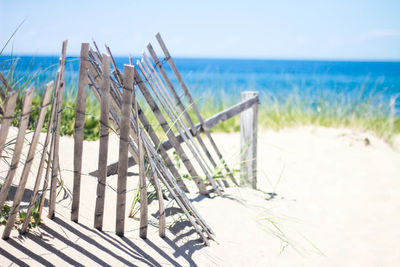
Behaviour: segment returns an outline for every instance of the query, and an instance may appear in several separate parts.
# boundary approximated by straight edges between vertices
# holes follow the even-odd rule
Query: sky
[[[248,0],[244,1],[226,0],[180,1],[176,0],[130,1],[118,1],[90,0],[84,1],[30,0],[0,0],[0,49],[4,45],[13,32],[24,19],[25,21],[3,53],[42,55],[56,55],[60,53],[62,40],[68,39],[68,54],[79,54],[80,44],[94,40],[99,44],[108,44],[116,56],[140,55],[148,43],[156,44],[155,33],[160,32],[172,55],[180,57],[225,58],[296,59],[363,60],[400,60],[400,0],[353,1],[349,0],[324,1],[300,0],[262,1]]]

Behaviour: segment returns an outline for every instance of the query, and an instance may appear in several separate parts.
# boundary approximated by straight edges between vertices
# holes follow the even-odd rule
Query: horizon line
[[[320,61],[343,62],[391,62],[395,63],[400,62],[400,58],[395,58],[391,59],[385,58],[339,58],[317,57],[316,58],[310,57],[251,57],[253,56],[245,57],[223,56],[205,56],[193,55],[191,56],[185,55],[178,56],[180,55],[172,57],[178,59],[193,59],[228,60],[243,60],[276,61]],[[54,53],[27,53],[16,53],[12,54],[8,53],[1,54],[0,57],[7,56],[7,57],[14,56],[19,57],[17,56],[44,57],[44,56],[51,57],[58,57],[61,55]],[[115,53],[114,52],[113,56],[119,58],[124,57],[128,58],[130,54],[133,58],[140,58],[143,56],[128,53],[128,55]],[[79,57],[79,53],[72,53],[67,55],[67,57]],[[163,58],[162,56],[159,58]]]

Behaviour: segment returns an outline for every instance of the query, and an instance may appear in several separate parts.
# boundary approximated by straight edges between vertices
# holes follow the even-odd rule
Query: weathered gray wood
[[[15,110],[18,94],[17,90],[9,93],[7,99],[5,100],[5,104],[4,113],[0,129],[0,159],[2,154],[7,137],[8,136],[9,128],[11,124]]]
[[[156,84],[154,80],[150,70],[148,69],[148,73],[144,70],[139,61],[138,66],[141,70],[143,75],[149,82],[150,87],[152,88],[154,93],[159,100],[162,106],[172,120],[177,122],[173,124],[183,138],[187,146],[195,158],[202,170],[205,175],[216,192],[220,195],[222,195],[221,191],[219,190],[218,186],[212,178],[210,173],[210,169],[199,151],[196,146],[192,136],[187,127],[178,114],[174,115],[172,114],[174,109],[173,107],[169,108],[167,103],[164,102],[168,101],[160,95],[162,90],[161,79],[159,80],[160,84]],[[157,76],[154,69],[153,75]],[[146,58],[145,54],[142,55]],[[156,87],[158,90],[157,92]]]
[[[183,106],[182,102],[163,67],[155,53],[151,44],[148,44],[148,49],[154,61],[156,66],[167,85],[172,95],[176,102],[183,112],[186,119],[189,124],[188,128],[191,128],[193,136],[195,136],[203,151],[212,165],[215,170],[217,165],[215,161],[208,150],[200,135],[196,131],[193,121],[188,113],[188,109]],[[189,103],[192,108],[195,112],[199,119],[200,123],[202,122],[202,118],[199,113],[195,104],[182,79],[177,71],[176,67],[168,51],[165,46],[161,46],[166,57],[168,63],[170,64],[171,68],[176,75],[180,84],[183,89],[185,94],[189,96]]]
[[[199,217],[198,213],[194,207],[192,209],[187,207],[191,204],[187,198],[185,199],[186,196],[174,182],[168,174],[165,169],[165,167],[161,161],[158,157],[158,154],[154,151],[152,146],[148,145],[146,148],[148,154],[150,154],[153,160],[149,161],[151,167],[154,171],[158,173],[159,177],[172,195],[178,205],[182,210],[189,220],[195,230],[206,244],[209,245],[209,242],[205,236],[204,237],[203,231],[212,239],[214,239],[208,230],[204,225],[201,220],[198,219]],[[200,229],[201,226],[204,230]]]
[[[142,62],[145,69],[141,71],[146,77],[145,70],[148,73],[146,78],[149,82],[150,87],[153,89],[154,93],[159,100],[164,109],[172,120],[176,128],[179,132],[185,139],[185,133],[188,140],[185,140],[185,142],[193,153],[194,150],[195,152],[194,156],[207,176],[211,177],[210,175],[213,171],[215,167],[215,163],[210,155],[210,157],[213,168],[210,167],[208,162],[204,158],[201,152],[198,148],[195,141],[193,136],[189,129],[188,125],[177,111],[173,101],[164,85],[164,84],[145,53],[143,53],[144,59]],[[195,135],[200,145],[206,153],[209,153],[202,140],[200,135]],[[139,63],[138,67],[141,67],[140,62]]]
[[[167,151],[161,146],[161,142],[158,137],[153,128],[141,109],[139,103],[138,106],[138,112],[139,118],[142,123],[143,127],[149,135],[157,151],[159,152],[163,159],[167,167],[171,172],[177,183],[181,189],[185,192],[189,192],[189,191],[174,164],[167,153]],[[132,165],[128,164],[130,165],[128,166],[134,166]]]
[[[159,151],[163,158],[167,166],[177,181],[180,188],[186,192],[189,192],[181,177],[179,173],[176,169],[173,163],[166,152],[161,145],[160,147],[161,142],[158,137],[151,125],[147,119],[139,105],[138,106],[138,114],[144,128],[145,128],[153,142],[155,147]],[[118,163],[116,163],[107,167],[107,176],[114,175],[112,174],[117,174],[118,170]],[[128,166],[132,166],[136,164],[136,160],[131,157],[129,159]],[[96,71],[91,64],[89,68],[91,73],[96,73]],[[98,177],[98,171],[97,171],[89,174]]]
[[[59,87],[58,85],[61,69],[59,69],[57,73],[56,84],[54,90],[53,99],[50,118],[48,128],[46,140],[48,138],[50,145],[49,152],[47,155],[47,149],[44,149],[43,152],[41,161],[43,161],[43,165],[44,167],[44,162],[47,157],[46,171],[44,177],[44,181],[42,189],[42,194],[40,198],[39,209],[39,214],[41,218],[43,208],[45,203],[46,193],[48,188],[49,182],[49,176],[53,160],[54,142],[55,141],[54,134],[56,129],[57,123],[56,119],[58,115],[57,112],[57,107],[58,91]]]
[[[50,102],[52,83],[47,85],[43,95],[42,102],[39,113],[37,123],[28,152],[23,170],[21,176],[20,180],[14,199],[12,207],[9,214],[5,228],[3,232],[2,238],[6,240],[9,236],[14,225],[19,209],[20,205],[25,189],[28,178],[29,173],[33,162],[36,150],[40,135],[43,125],[48,106]],[[31,217],[26,217],[25,220],[29,221]]]
[[[192,178],[195,182],[201,194],[209,194],[204,184],[201,180],[194,168],[183,149],[173,133],[170,129],[171,129],[168,123],[162,114],[158,106],[144,84],[139,74],[139,73],[135,72],[135,81],[153,112],[167,136],[171,143],[175,149]]]
[[[71,220],[78,223],[79,215],[80,191],[81,180],[82,160],[83,147],[84,133],[84,127],[86,107],[86,93],[88,81],[87,74],[88,70],[89,58],[88,59],[89,51],[89,43],[82,43],[81,47],[80,62],[80,67],[78,85],[78,90],[76,102],[75,126],[74,129],[74,173],[73,192],[72,199],[71,216]]]
[[[229,119],[252,107],[254,104],[259,102],[259,96],[255,96],[243,101],[239,102],[231,107],[216,114],[209,118],[204,121],[204,125],[207,125],[208,129],[210,129],[216,126],[220,123]],[[173,147],[169,140],[164,140],[166,141],[158,142],[160,148],[162,147],[164,151],[168,151]],[[117,167],[118,163],[116,162],[108,165],[108,176],[117,174]],[[202,133],[203,129],[200,123],[195,125],[197,134]],[[176,138],[179,143],[183,143],[185,141],[180,134],[176,134]],[[129,167],[133,166],[137,163],[130,157]],[[90,175],[97,176],[98,171],[90,172]]]
[[[216,126],[221,122],[225,121],[253,107],[255,105],[253,104],[258,104],[259,100],[258,94],[254,96],[249,98],[250,99],[243,100],[240,102],[227,109],[216,114],[206,120],[205,119],[204,125],[205,125],[210,129]],[[198,124],[196,126],[197,128],[202,127],[200,126],[202,125]]]
[[[155,63],[157,68],[161,74],[162,77],[166,83],[175,100],[176,104],[180,107],[181,111],[186,118],[187,122],[188,122],[192,129],[195,129],[194,125],[187,111],[181,102],[181,101],[175,90],[164,69],[153,49],[150,43],[147,47]],[[202,169],[205,175],[209,181],[215,191],[218,195],[222,195],[222,194],[218,186],[213,179],[207,169],[206,164],[200,159],[199,154],[197,154],[186,139],[184,135],[180,133],[183,138]],[[209,153],[202,140],[198,135],[198,141],[202,146],[204,151],[209,154]],[[215,166],[215,162],[212,161],[213,166]]]
[[[231,179],[236,185],[238,185],[232,173],[232,172],[228,166],[216,144],[211,135],[209,129],[206,125],[189,91],[176,66],[174,61],[171,56],[164,42],[159,33],[157,33],[156,38],[164,54],[166,59],[178,80],[178,81],[188,100],[198,119],[203,131],[204,131],[219,159],[223,165]],[[210,160],[213,164],[215,169],[216,165],[215,162],[205,146],[202,142],[205,151]],[[193,125],[190,126],[193,127]]]
[[[32,87],[25,92],[24,97],[23,107],[22,108],[19,128],[13,152],[13,156],[11,162],[10,168],[5,179],[0,192],[0,209],[2,208],[6,199],[8,195],[9,189],[11,185],[17,169],[18,167],[20,157],[24,142],[26,131],[28,124],[32,105],[32,101],[34,90]]]
[[[53,135],[54,143],[52,139],[54,147],[53,148],[51,175],[50,193],[49,202],[49,209],[48,218],[54,218],[55,214],[56,194],[56,190],[58,182],[59,155],[59,145],[60,131],[61,121],[62,103],[64,94],[65,84],[65,73],[66,51],[68,41],[67,40],[62,43],[62,51],[59,66],[59,70],[57,79],[56,84],[57,95],[56,104],[55,129]]]
[[[213,239],[210,233],[211,231],[204,221],[195,209],[194,207],[190,208],[191,204],[190,202],[178,186],[176,185],[172,176],[165,168],[165,166],[161,160],[153,145],[146,135],[142,135],[146,150],[151,152],[151,159],[154,159],[149,161],[151,168],[162,180],[176,200],[178,204],[182,209],[195,229],[203,239],[206,244],[208,244],[208,241],[203,234],[199,227],[200,225],[210,238]],[[95,92],[96,97],[99,99],[98,87],[92,75],[88,74],[91,82],[91,87]],[[119,128],[119,119],[115,118],[112,122],[116,124],[116,128]],[[114,99],[114,97],[119,97],[118,94],[113,96],[114,104],[119,99]],[[114,118],[113,108],[109,109]],[[131,123],[131,127],[135,128],[135,124]],[[161,226],[163,221],[160,221]],[[137,157],[134,153],[132,155]],[[129,145],[132,145],[131,141]],[[118,109],[118,105],[116,108]],[[157,165],[156,167],[155,162]]]
[[[134,87],[133,92],[133,100],[136,119],[137,139],[137,143],[139,155],[139,163],[138,161],[139,169],[139,175],[140,197],[140,226],[139,233],[140,237],[144,239],[147,238],[148,214],[148,205],[147,192],[146,173],[144,161],[144,150],[141,129],[139,121],[138,112],[138,108],[135,89]],[[159,193],[159,189],[157,192],[158,185],[157,187],[157,181],[154,182],[157,193]],[[148,157],[149,161],[152,158]],[[154,176],[154,181],[157,178]],[[160,197],[162,200],[162,193]]]
[[[156,172],[154,176],[155,185],[155,189],[156,189],[159,206],[159,236],[161,237],[165,237],[166,221],[165,212],[165,208],[162,190],[161,191],[161,186],[159,182],[159,179]],[[149,155],[148,156],[150,159]]]
[[[133,66],[129,65],[124,65],[124,81],[122,102],[121,113],[120,137],[119,154],[118,177],[117,188],[117,198],[116,221],[116,234],[120,236],[124,235],[125,212],[126,204],[126,191],[127,179],[128,157],[128,149],[129,145],[128,143],[130,127],[130,120],[132,100],[133,82],[135,70]]]
[[[139,116],[144,125],[148,130],[154,143],[158,145],[160,142],[157,136],[139,106],[136,102]],[[120,110],[121,100],[122,97],[118,89],[112,83],[112,103],[115,109],[116,110]],[[133,165],[137,162],[137,156],[138,152],[133,148],[135,147],[130,147],[130,151],[134,158],[130,157],[128,164]],[[172,171],[175,170],[177,177],[179,174],[165,151],[164,150],[165,155],[164,162],[170,162],[169,165],[166,163],[167,165]],[[98,65],[95,58],[91,56],[93,60],[93,65],[90,65],[90,70],[89,77],[91,77],[90,73],[98,72]],[[182,180],[178,180],[180,187],[187,190],[187,189]],[[131,136],[137,141],[136,134],[135,130],[131,130]],[[155,183],[152,177],[148,178],[155,188],[156,187]],[[134,122],[131,122],[131,128],[135,128]],[[95,94],[99,99],[97,92],[96,94],[96,89],[91,87],[94,90]],[[118,166],[117,164],[115,167],[115,172],[117,172]],[[117,72],[113,70],[113,74],[117,74]],[[133,103],[133,107],[134,111],[136,108]],[[123,80],[123,78],[119,78],[119,80]],[[117,67],[113,64],[114,68]],[[94,66],[97,66],[95,70]]]
[[[40,219],[42,216],[43,209],[46,198],[47,189],[49,185],[49,176],[51,169],[51,167],[53,164],[54,138],[54,133],[56,129],[57,123],[57,106],[58,92],[58,88],[57,83],[54,89],[53,102],[51,106],[51,111],[49,123],[49,126],[47,130],[47,134],[46,139],[48,138],[50,145],[49,152],[47,155],[47,149],[43,149],[42,157],[41,161],[43,161],[43,167],[44,163],[47,157],[46,171],[44,177],[43,187],[42,190],[42,194],[40,197],[39,209],[39,213]],[[58,81],[59,74],[62,70],[58,70],[57,79]]]
[[[258,104],[254,104],[252,108],[245,111],[241,113],[240,124],[241,148],[241,185],[251,185],[255,190],[257,186],[257,136],[258,114]],[[258,96],[258,92],[254,91],[246,91],[241,93],[241,99],[246,100],[254,96]]]
[[[26,215],[26,218],[30,218],[32,214],[35,204],[36,200],[37,202],[38,191],[41,183],[44,166],[51,135],[50,134],[53,123],[54,113],[55,109],[55,105],[53,103],[51,106],[50,116],[46,135],[42,150],[41,157],[39,165],[35,183],[30,200]],[[21,235],[22,234],[26,233],[29,224],[29,220],[25,220],[20,230]],[[46,90],[53,90],[54,81],[50,81],[46,86]],[[40,213],[40,203],[39,205],[39,215]]]
[[[102,230],[103,223],[103,219],[105,196],[105,191],[107,172],[108,141],[109,133],[109,123],[108,118],[109,118],[110,76],[109,77],[110,69],[110,56],[103,54],[102,59],[102,72],[103,70],[102,85],[101,109],[100,128],[100,137],[98,166],[99,172],[98,177],[97,194],[95,210],[94,223],[94,227],[99,230]]]
[[[209,152],[200,135],[195,132],[196,129],[192,120],[187,110],[184,106],[174,87],[162,65],[157,56],[151,44],[150,43],[146,46],[156,66],[166,84],[174,99],[176,104],[180,109],[186,120],[189,125],[188,128],[192,129],[192,135],[195,136],[203,151],[214,168],[216,167],[216,163]],[[213,181],[209,181],[213,186],[217,186]],[[145,53],[143,53],[145,60],[147,59]],[[158,78],[161,84],[162,83],[160,78]],[[151,62],[149,65],[152,67]],[[157,76],[156,72],[153,73]],[[208,177],[207,173],[205,173]],[[218,191],[218,187],[216,190]]]

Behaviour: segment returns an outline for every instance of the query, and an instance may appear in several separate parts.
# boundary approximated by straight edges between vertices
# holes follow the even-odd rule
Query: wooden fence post
[[[251,185],[255,190],[257,186],[257,136],[258,114],[258,103],[255,103],[252,108],[249,109],[242,112],[240,118],[240,126],[241,148],[241,184],[246,186]],[[255,96],[259,96],[257,91],[246,91],[241,93],[241,100],[244,101]]]
[[[102,63],[102,71],[103,77],[101,97],[101,108],[100,143],[99,152],[98,167],[99,171],[98,176],[97,194],[94,221],[94,227],[101,231],[103,224],[103,216],[104,210],[105,194],[107,171],[108,144],[109,130],[109,108],[110,86],[110,56],[103,54]]]
[[[119,156],[118,172],[117,193],[116,220],[116,234],[122,237],[124,234],[125,211],[126,203],[127,178],[128,160],[129,138],[130,124],[131,108],[132,104],[133,82],[135,70],[133,66],[129,65],[124,65],[124,81],[122,101],[121,110],[120,133]]]
[[[50,188],[49,205],[49,209],[48,218],[53,219],[55,215],[56,197],[57,193],[56,191],[58,183],[58,179],[59,171],[58,173],[59,161],[59,144],[60,134],[62,106],[62,102],[64,94],[65,86],[65,76],[66,53],[67,45],[68,41],[66,39],[62,45],[62,54],[60,60],[58,73],[56,83],[57,99],[54,100],[56,105],[55,126],[52,139],[53,151],[51,169],[51,179]],[[42,198],[44,202],[44,192]]]
[[[73,192],[71,212],[71,221],[78,222],[79,213],[80,191],[81,180],[82,160],[83,147],[84,133],[84,126],[86,106],[86,93],[88,82],[87,74],[89,61],[88,57],[89,51],[89,43],[82,43],[81,47],[80,62],[80,67],[78,85],[78,89],[76,105],[75,123],[74,132],[74,171]]]

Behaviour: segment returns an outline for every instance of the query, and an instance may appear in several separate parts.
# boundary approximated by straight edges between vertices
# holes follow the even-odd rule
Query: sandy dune
[[[106,195],[106,214],[103,233],[92,229],[97,180],[86,174],[82,179],[82,192],[79,225],[70,221],[70,196],[63,192],[59,195],[56,220],[44,219],[42,227],[31,230],[27,236],[18,236],[18,231],[13,231],[12,238],[7,241],[0,240],[0,266],[7,266],[13,262],[18,265],[107,265],[144,265],[255,266],[397,266],[400,262],[400,153],[372,135],[346,129],[330,129],[318,127],[302,127],[275,132],[262,130],[259,134],[258,160],[259,174],[258,181],[259,191],[242,188],[227,188],[224,197],[205,198],[198,196],[192,182],[190,199],[215,232],[218,243],[212,242],[210,247],[204,247],[185,221],[179,221],[172,225],[165,239],[158,237],[155,215],[157,208],[156,201],[152,202],[148,240],[139,239],[137,219],[126,219],[126,235],[123,239],[114,234],[115,222],[116,176],[109,177]],[[232,166],[239,168],[239,133],[227,134],[215,133],[215,140]],[[65,188],[72,190],[73,148],[73,139],[66,137],[61,139],[61,167]],[[97,168],[98,142],[85,142],[83,173],[89,173]],[[128,169],[132,174],[128,179],[128,204],[132,198],[137,185],[137,168]],[[115,136],[111,140],[109,161],[114,162],[118,156],[118,141]],[[169,206],[172,213],[177,209]]]

